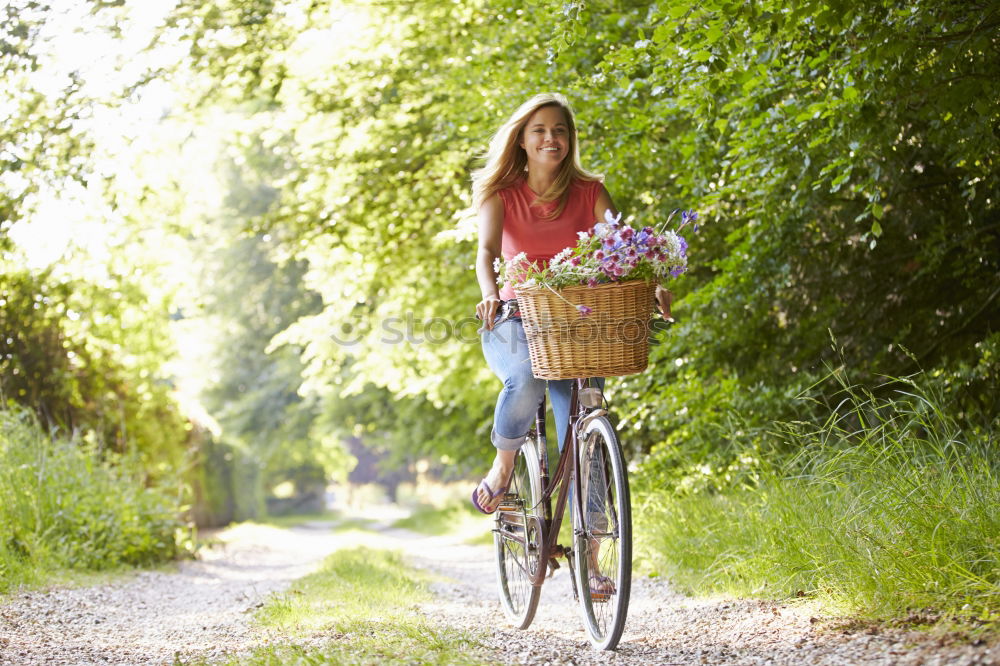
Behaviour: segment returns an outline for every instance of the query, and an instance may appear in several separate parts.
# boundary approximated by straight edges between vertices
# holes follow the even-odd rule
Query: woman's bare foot
[[[517,451],[498,450],[491,469],[484,479],[485,484],[481,483],[476,492],[479,505],[486,513],[492,513],[500,502],[510,477]],[[492,490],[492,496],[488,490]]]
[[[595,601],[604,601],[608,597],[615,593],[615,585],[611,578],[605,575],[601,571],[600,555],[601,553],[601,542],[596,539],[591,539],[587,554],[590,560],[590,569],[589,573],[590,593]]]
[[[599,561],[599,554],[601,545],[599,539],[591,538],[589,542],[588,554],[589,560],[589,582],[592,594],[599,596],[611,595],[615,593],[615,587],[613,581],[607,576],[602,574]]]

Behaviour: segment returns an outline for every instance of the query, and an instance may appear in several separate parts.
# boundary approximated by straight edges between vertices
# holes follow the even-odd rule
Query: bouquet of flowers
[[[676,231],[663,229],[677,211],[672,212],[658,232],[648,226],[638,230],[621,221],[622,215],[614,216],[606,210],[604,222],[596,224],[590,232],[579,232],[577,245],[563,249],[543,267],[528,261],[525,253],[519,253],[506,262],[498,258],[495,263],[499,284],[509,283],[515,287],[546,287],[558,295],[555,289],[571,286],[586,285],[592,287],[611,282],[663,280],[680,275],[687,270],[687,242],[678,232],[691,223],[697,232],[697,213],[693,211],[681,211],[681,222]],[[575,307],[584,315],[590,314],[590,308],[580,305]]]

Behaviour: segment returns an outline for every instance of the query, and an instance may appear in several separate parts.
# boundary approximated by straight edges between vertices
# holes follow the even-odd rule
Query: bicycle
[[[565,557],[570,567],[574,595],[581,605],[588,637],[596,649],[609,650],[616,648],[624,628],[630,598],[632,559],[632,532],[629,487],[623,454],[615,431],[607,416],[602,390],[586,379],[576,379],[572,386],[569,424],[555,473],[550,479],[545,428],[545,398],[540,403],[535,424],[517,455],[511,482],[495,513],[494,544],[499,592],[506,615],[522,630],[533,621],[545,576],[559,568],[556,557]],[[572,501],[573,542],[570,548],[556,542],[568,502]],[[559,492],[553,511],[552,496],[558,487]]]

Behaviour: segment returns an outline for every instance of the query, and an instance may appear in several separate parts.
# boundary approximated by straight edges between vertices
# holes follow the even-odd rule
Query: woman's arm
[[[610,211],[613,216],[617,216],[618,212],[605,186],[602,183],[599,187],[598,194],[595,202],[594,213],[595,222],[605,222],[605,212]]]
[[[605,219],[605,211],[610,211],[613,216],[617,216],[618,212],[606,188],[601,184],[595,204],[594,214],[597,221],[603,222]],[[655,296],[661,314],[667,321],[673,321],[671,310],[672,293],[668,290],[661,286],[657,285]]]
[[[492,329],[494,318],[500,303],[496,272],[493,265],[496,258],[500,256],[501,250],[504,211],[502,202],[497,194],[495,194],[484,202],[478,214],[479,228],[479,243],[476,264],[476,273],[481,292],[482,299],[476,306],[476,314],[483,322],[486,329]]]

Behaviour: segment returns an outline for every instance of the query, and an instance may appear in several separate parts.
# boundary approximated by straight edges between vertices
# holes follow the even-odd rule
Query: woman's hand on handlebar
[[[486,330],[492,330],[494,320],[501,303],[500,299],[495,296],[490,296],[483,298],[476,306],[476,315],[483,323]]]

